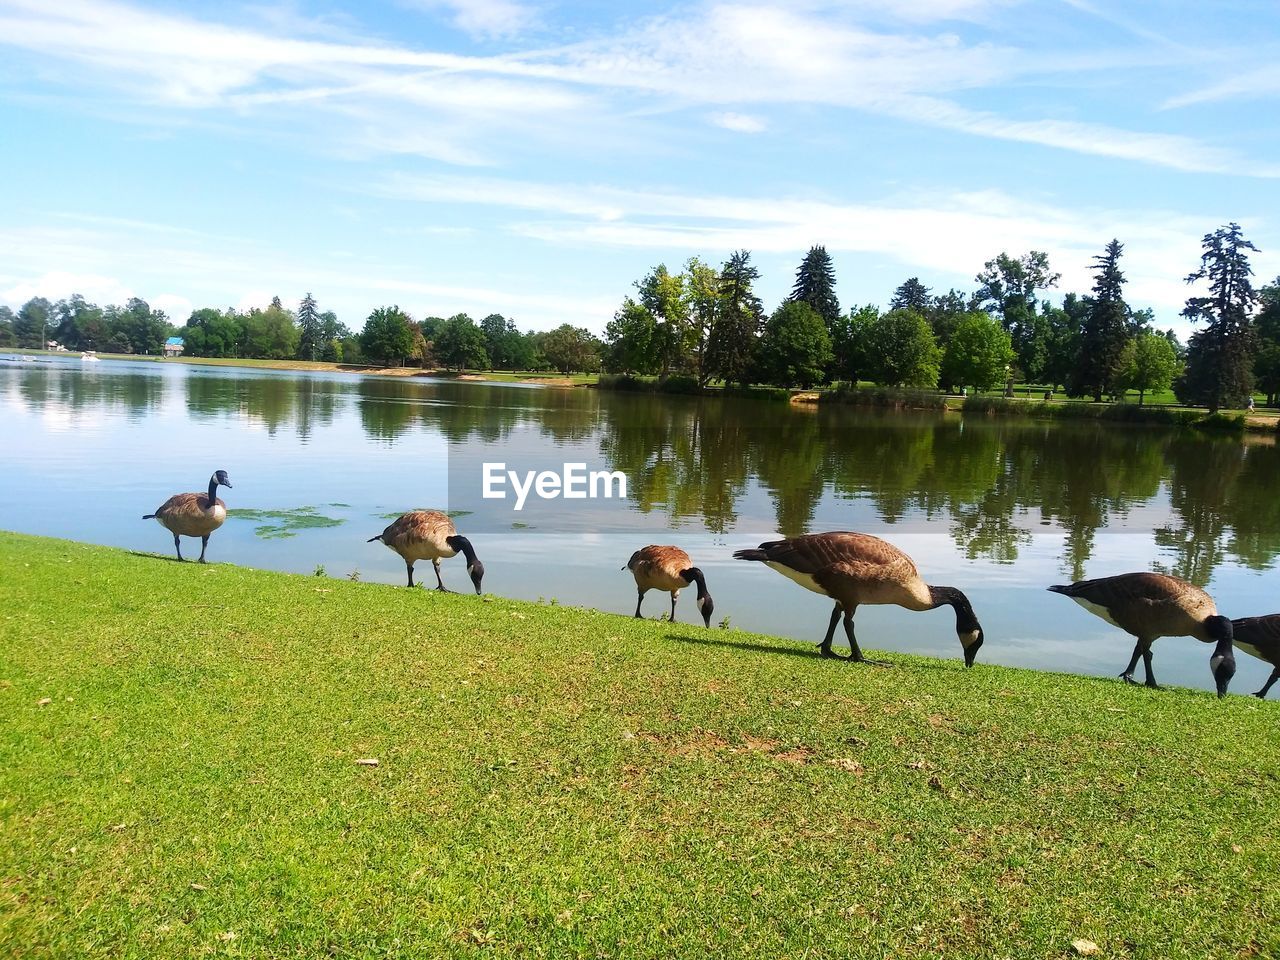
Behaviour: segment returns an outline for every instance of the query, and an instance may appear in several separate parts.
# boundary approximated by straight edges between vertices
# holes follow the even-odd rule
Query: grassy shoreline
[[[1280,731],[1275,704],[1185,690],[1145,691],[1110,681],[893,655],[890,669],[822,662],[807,645],[747,633],[631,619],[585,610],[192,563],[4,532],[0,673],[0,954],[31,956],[297,956],[1065,957],[1076,939],[1095,941],[1107,957],[1260,957],[1280,952]]]

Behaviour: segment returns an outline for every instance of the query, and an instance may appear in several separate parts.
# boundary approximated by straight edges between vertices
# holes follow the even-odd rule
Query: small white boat
[[[88,362],[99,362],[100,360],[95,351],[86,351],[82,353],[81,360]]]

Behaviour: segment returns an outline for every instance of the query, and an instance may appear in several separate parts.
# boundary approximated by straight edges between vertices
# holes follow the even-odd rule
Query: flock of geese
[[[866,663],[855,634],[854,616],[859,605],[890,604],[918,612],[952,606],[966,667],[971,666],[984,641],[984,632],[965,594],[957,588],[925,584],[911,558],[884,540],[862,533],[826,532],[767,542],[734,553],[734,559],[763,563],[805,588],[835,601],[820,653],[824,657]],[[1280,614],[1232,620],[1218,614],[1213,598],[1195,585],[1166,574],[1139,572],[1048,587],[1050,591],[1070,597],[1098,616],[1137,639],[1130,661],[1119,677],[1132,684],[1139,657],[1143,660],[1146,686],[1158,688],[1152,669],[1152,645],[1159,637],[1188,636],[1214,646],[1209,665],[1220,697],[1224,696],[1236,669],[1234,647],[1274,666],[1271,675],[1255,696],[1263,699],[1280,675]],[[418,560],[431,560],[440,590],[445,591],[439,561],[463,554],[473,586],[479,595],[485,570],[468,538],[459,535],[450,517],[438,511],[412,511],[401,516],[368,542],[380,541],[401,556],[406,565],[409,588],[414,586],[414,566]],[[635,617],[640,618],[645,593],[653,589],[671,594],[670,620],[674,622],[679,591],[694,585],[696,604],[706,626],[710,627],[714,604],[702,570],[679,547],[651,545],[635,551],[624,568],[633,574],[638,594]],[[209,537],[226,519],[226,504],[216,496],[218,486],[232,487],[226,472],[218,469],[210,479],[207,493],[177,493],[144,519],[155,519],[172,534],[178,560],[182,560],[180,536],[201,538],[200,562],[204,562]],[[836,627],[841,621],[851,652],[840,658],[831,650]]]

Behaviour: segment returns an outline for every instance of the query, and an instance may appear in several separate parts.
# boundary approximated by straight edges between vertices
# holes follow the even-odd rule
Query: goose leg
[[[638,589],[638,597],[636,611],[635,610],[634,618],[642,619],[641,610],[641,605],[646,591],[643,589]]]
[[[441,572],[439,559],[433,559],[432,563],[437,577],[438,585],[437,590],[443,592],[451,592],[444,585],[441,576]]]
[[[408,577],[408,587],[414,587],[414,565],[413,561],[406,561],[406,565]]]
[[[201,537],[202,543],[202,548],[198,562],[205,563],[205,553],[209,539],[209,535],[205,535]]]
[[[850,647],[850,654],[848,658],[851,662],[863,663],[884,666],[888,665],[886,661],[874,660],[864,657],[857,642],[854,629],[853,617],[856,606],[845,610],[844,617],[844,627]]]
[[[174,538],[175,549],[177,554],[177,560],[180,562],[184,562],[184,558],[182,557],[180,545],[180,536],[175,533]]]
[[[669,619],[669,622],[674,623],[676,618],[675,617],[676,605],[678,593],[676,590],[671,593],[671,611]]]
[[[1142,654],[1144,644],[1140,637],[1136,644],[1130,661],[1127,667],[1120,675],[1121,679],[1130,684],[1135,684],[1136,682],[1133,678],[1133,673],[1135,669],[1139,658]]]
[[[1259,698],[1265,698],[1270,688],[1280,677],[1280,665],[1273,670],[1269,678],[1266,682],[1262,689],[1253,695]]]
[[[1145,684],[1148,687],[1154,689],[1160,689],[1159,685],[1156,683],[1152,669],[1152,645],[1149,641],[1144,647],[1142,654],[1143,658],[1146,677]]]
[[[837,658],[837,655],[832,652],[832,643],[835,630],[841,614],[841,609],[838,603],[833,609],[828,629],[819,649],[820,655],[825,658]]]

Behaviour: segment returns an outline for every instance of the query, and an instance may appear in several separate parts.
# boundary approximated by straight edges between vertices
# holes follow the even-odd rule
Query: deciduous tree
[[[411,356],[414,347],[409,315],[396,306],[379,307],[373,311],[367,320],[360,338],[360,344],[363,355],[373,361],[384,365],[401,364]]]
[[[758,344],[755,374],[761,381],[783,387],[799,386],[807,388],[826,381],[826,370],[832,359],[830,338],[825,321],[807,302],[788,299],[766,321],[763,334]]]
[[[1016,259],[1003,252],[987,263],[975,279],[979,286],[974,298],[977,305],[1000,317],[1003,327],[1011,333],[1019,369],[1024,379],[1035,382],[1042,376],[1046,350],[1047,325],[1037,309],[1038,302],[1037,291],[1056,286],[1061,274],[1051,272],[1047,254],[1040,251],[1032,251]]]
[[[1174,348],[1163,335],[1147,332],[1127,341],[1121,354],[1116,385],[1122,390],[1134,389],[1139,391],[1139,406],[1144,404],[1146,391],[1168,390],[1178,370],[1178,359]]]
[[[941,367],[941,380],[948,388],[969,387],[977,391],[986,391],[1007,380],[1009,368],[1015,359],[1011,336],[996,319],[981,311],[973,311],[965,314],[955,328],[946,348]]]

